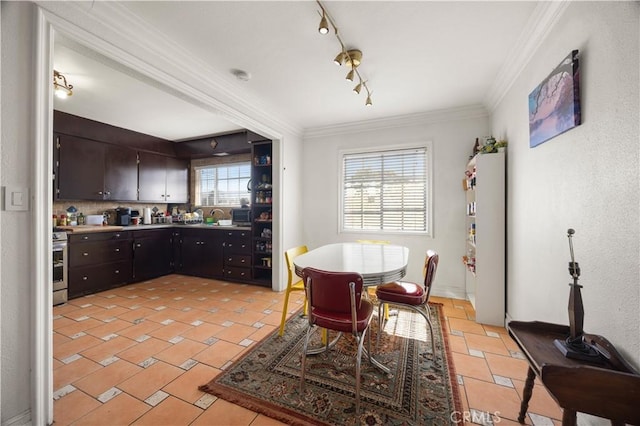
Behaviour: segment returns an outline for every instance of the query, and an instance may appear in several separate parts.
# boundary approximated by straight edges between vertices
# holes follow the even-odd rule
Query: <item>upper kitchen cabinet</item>
[[[135,200],[137,183],[137,154],[135,150],[125,148],[70,135],[54,134],[54,141],[57,161],[54,165],[55,177],[55,199],[60,200]]]
[[[179,203],[184,203],[188,202],[188,161],[146,152],[139,152],[138,177],[138,200],[146,202]]]

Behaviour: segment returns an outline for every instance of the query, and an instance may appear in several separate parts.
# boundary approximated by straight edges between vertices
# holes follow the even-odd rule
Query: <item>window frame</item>
[[[199,165],[197,166],[193,166],[194,199],[195,205],[206,207],[235,207],[240,206],[240,199],[245,197],[240,196],[237,204],[218,204],[218,185],[219,181],[217,172],[216,171],[215,183],[216,199],[214,205],[203,204],[200,196],[201,194],[201,179],[199,178],[200,170],[205,169],[217,169],[225,167],[228,168],[235,166],[247,166],[249,169],[248,180],[251,181],[252,177],[251,160],[242,160],[244,161],[239,161]]]
[[[421,141],[421,142],[398,144],[383,147],[379,146],[368,148],[358,148],[342,149],[338,151],[339,175],[338,204],[338,234],[353,234],[416,235],[433,237],[434,233],[433,224],[433,153],[431,141]],[[412,149],[425,149],[425,157],[426,199],[426,208],[425,212],[426,216],[425,224],[426,230],[422,231],[385,230],[381,229],[374,230],[358,229],[345,229],[344,224],[344,192],[345,156],[359,154],[364,155],[376,153],[411,150]]]

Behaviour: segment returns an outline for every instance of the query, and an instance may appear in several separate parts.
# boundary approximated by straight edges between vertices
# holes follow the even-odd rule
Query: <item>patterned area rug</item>
[[[307,319],[297,314],[288,321],[283,338],[278,336],[277,331],[260,342],[240,359],[199,389],[257,412],[289,424],[302,425],[314,424],[341,425],[454,425],[461,408],[455,373],[451,364],[451,354],[448,347],[448,338],[440,305],[430,305],[436,345],[434,357],[426,323],[422,317],[410,311],[400,310],[387,321],[377,352],[375,348],[377,332],[377,319],[374,315],[370,330],[374,357],[391,370],[389,374],[384,373],[369,363],[367,358],[363,356],[361,371],[361,402],[359,418],[355,414],[355,341],[351,335],[344,335],[329,352],[307,357],[306,383],[304,391],[300,392],[300,357],[307,326]],[[314,346],[321,346],[320,333],[316,331],[312,342]]]

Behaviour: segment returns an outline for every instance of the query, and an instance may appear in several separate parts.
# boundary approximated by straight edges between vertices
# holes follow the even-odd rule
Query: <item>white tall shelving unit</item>
[[[465,259],[466,269],[466,294],[476,310],[476,322],[489,325],[504,326],[505,320],[505,153],[500,152],[491,154],[479,154],[473,157],[467,165],[465,187],[467,206],[467,216],[466,223],[467,235]]]

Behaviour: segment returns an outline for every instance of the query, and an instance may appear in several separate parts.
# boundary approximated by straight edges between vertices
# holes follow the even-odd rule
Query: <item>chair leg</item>
[[[435,339],[433,330],[433,326],[431,321],[429,309],[428,304],[420,307],[412,307],[412,309],[420,313],[425,319],[429,328],[430,337],[431,341],[432,352],[435,356]]]
[[[279,331],[279,336],[283,336],[286,319],[290,293],[290,289],[289,287],[286,291],[283,308],[282,316]]]
[[[379,348],[380,339],[383,331],[383,327],[385,319],[388,319],[383,316],[383,309],[386,308],[388,313],[388,306],[385,302],[380,302],[378,306],[378,329],[376,341],[376,352],[378,352]]]
[[[361,358],[363,350],[364,342],[367,330],[365,329],[362,334],[358,339],[358,346],[356,362],[356,370],[355,374],[356,384],[355,404],[356,408],[356,416],[359,416],[360,412],[360,386]]]
[[[300,391],[304,391],[305,379],[306,357],[308,345],[312,332],[313,326],[309,324],[307,331],[303,348],[301,356],[301,372],[300,387]]]

